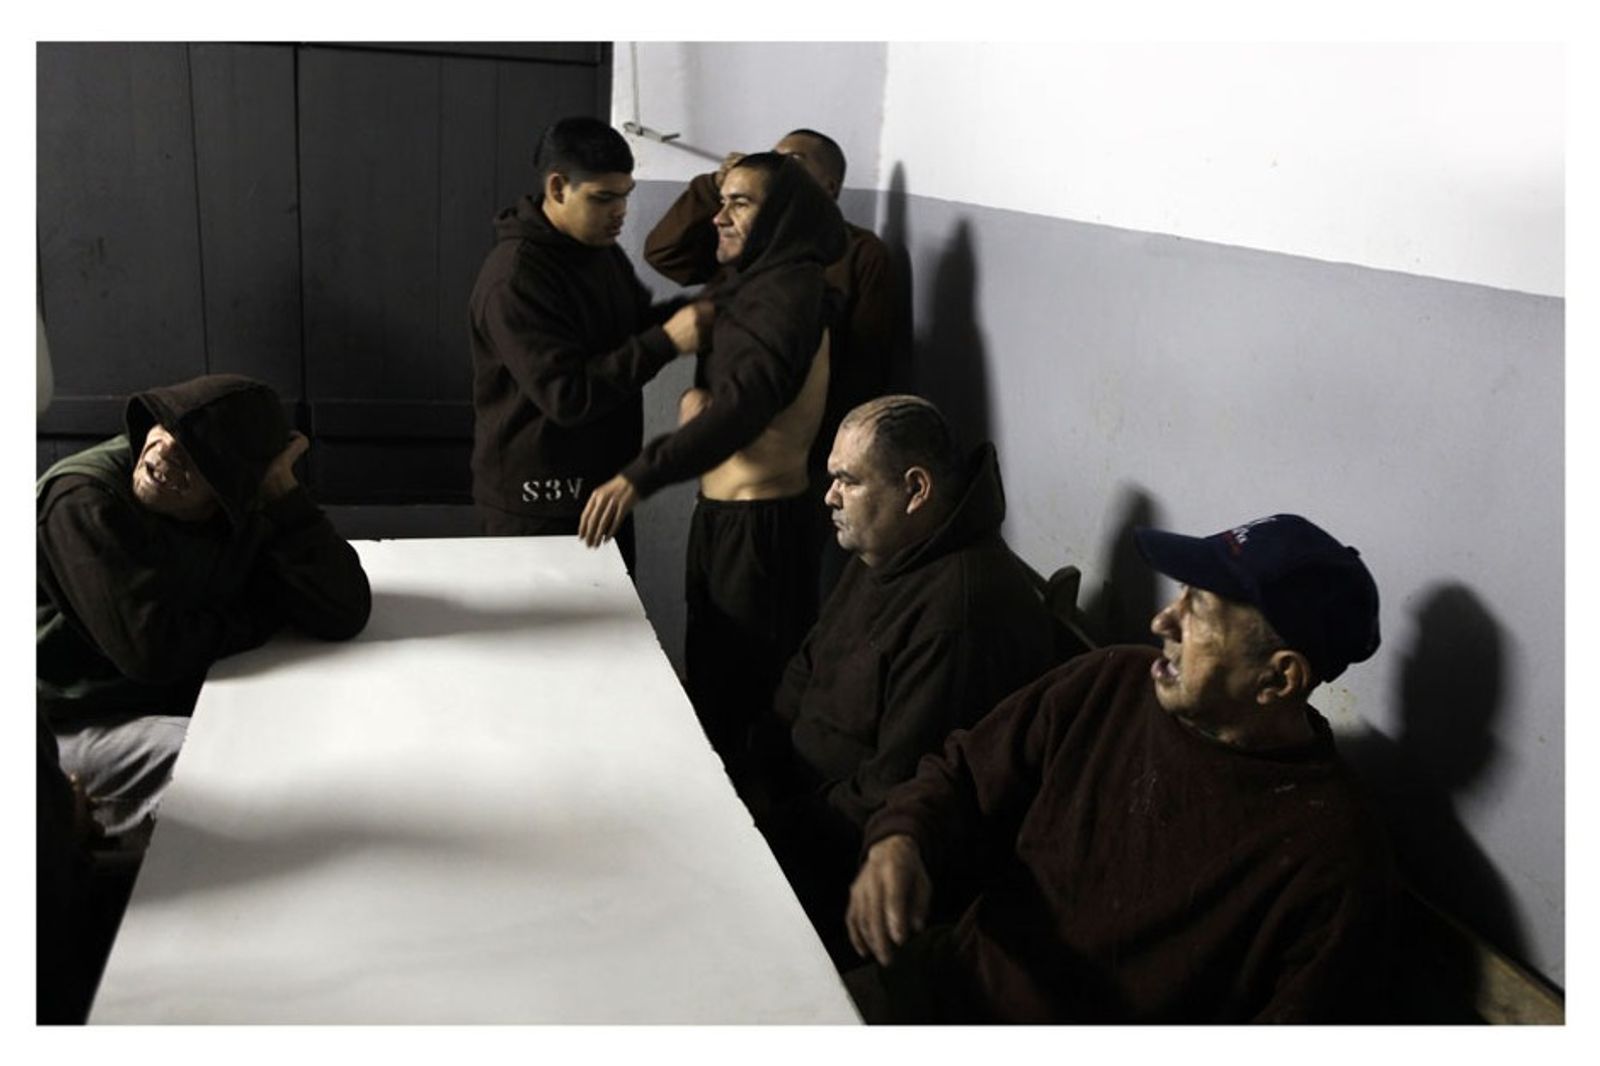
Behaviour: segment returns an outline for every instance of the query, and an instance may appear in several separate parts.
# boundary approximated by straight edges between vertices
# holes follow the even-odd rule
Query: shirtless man
[[[809,464],[812,482],[825,485],[828,453],[845,412],[888,390],[891,357],[900,341],[896,310],[898,298],[890,250],[871,230],[846,222],[846,251],[825,269],[824,279],[841,294],[841,308],[830,329],[830,374],[822,424],[810,449]],[[696,176],[647,235],[643,252],[646,262],[659,273],[683,286],[713,282],[720,276],[714,228],[707,224],[720,208],[722,181],[743,154],[731,152],[716,170]],[[836,140],[814,129],[800,128],[786,133],[771,150],[794,159],[837,201],[847,171],[845,154]],[[825,598],[849,557],[834,541],[828,510],[817,495],[814,510],[822,546],[820,592]]]
[[[831,337],[825,333],[796,401],[774,418],[755,440],[700,477],[700,496],[707,499],[733,501],[787,498],[805,492],[811,483],[805,458],[819,430],[830,377]],[[680,426],[702,412],[711,398],[708,390],[697,387],[686,390],[680,399],[678,421]]]
[[[721,188],[722,206],[713,220],[725,278],[707,292],[717,307],[710,348],[697,366],[696,385],[681,400],[679,429],[651,442],[618,476],[594,491],[579,522],[579,535],[592,547],[609,538],[638,501],[665,485],[699,476],[701,489],[691,524],[686,564],[687,621],[685,654],[688,691],[713,744],[725,759],[744,747],[749,726],[768,703],[785,663],[816,616],[815,552],[806,458],[821,421],[829,374],[828,328],[837,300],[823,279],[824,266],[838,258],[846,241],[843,219],[833,201],[796,161],[774,153],[756,153],[731,166]]]

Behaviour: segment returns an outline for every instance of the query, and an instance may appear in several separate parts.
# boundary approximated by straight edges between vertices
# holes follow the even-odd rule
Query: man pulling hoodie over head
[[[370,588],[360,560],[294,478],[293,465],[309,446],[306,437],[290,430],[277,395],[266,384],[238,375],[210,375],[133,395],[125,411],[126,433],[55,463],[37,482],[37,698],[39,712],[58,740],[62,768],[88,796],[96,821],[111,835],[133,828],[153,812],[167,781],[201,685],[216,659],[260,645],[286,624],[326,641],[348,639],[364,628],[371,608]]]

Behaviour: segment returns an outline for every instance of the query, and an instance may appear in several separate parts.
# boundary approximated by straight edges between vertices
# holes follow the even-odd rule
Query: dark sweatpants
[[[707,736],[726,765],[742,757],[748,749],[751,727],[770,704],[782,672],[816,618],[816,546],[809,493],[775,500],[727,501],[698,498],[691,520],[686,556],[685,594],[687,611],[685,645],[686,688]]]
[[[542,517],[519,515],[478,504],[476,509],[484,536],[536,536],[577,535],[579,518],[575,516]],[[619,527],[615,539],[628,573],[632,576],[635,571],[635,538],[633,517],[631,513]]]

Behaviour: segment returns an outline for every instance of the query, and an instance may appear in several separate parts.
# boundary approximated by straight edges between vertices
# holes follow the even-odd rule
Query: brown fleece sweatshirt
[[[220,657],[258,645],[287,623],[319,639],[347,639],[363,629],[371,609],[370,589],[358,557],[300,487],[268,503],[258,498],[262,475],[288,442],[289,431],[277,396],[264,384],[233,375],[214,375],[138,394],[127,404],[128,433],[60,461],[37,484],[37,688],[39,709],[53,720],[118,713],[188,715],[208,668]],[[130,486],[135,460],[151,426],[158,422],[174,434],[220,499],[222,509],[209,520],[191,523],[154,514],[140,505]]]
[[[992,1020],[1026,1022],[1214,1022],[1339,1020],[1368,969],[1389,882],[1389,857],[1381,829],[1334,750],[1326,721],[1307,709],[1317,738],[1303,747],[1253,754],[1220,744],[1161,710],[1149,675],[1154,649],[1121,645],[1081,656],[1012,696],[971,729],[952,733],[941,755],[928,757],[866,827],[864,847],[898,832],[914,837],[937,887],[987,846],[995,849],[981,873],[982,889],[954,927],[956,972],[977,1014]]]
[[[794,402],[824,333],[836,315],[839,295],[824,282],[823,265],[840,257],[846,242],[844,223],[835,204],[798,163],[787,159],[771,181],[740,258],[710,293],[716,305],[710,352],[702,356],[695,380],[712,395],[702,413],[672,433],[655,438],[622,471],[643,498],[666,485],[699,476],[756,439],[776,415]]]
[[[544,215],[539,198],[525,196],[495,219],[497,242],[481,268],[469,304],[475,422],[472,464],[474,501],[503,511],[536,517],[578,517],[591,490],[616,474],[638,451],[643,438],[642,387],[678,354],[660,324],[684,301],[680,299],[653,306],[621,248],[586,246],[555,229]]]
[[[830,375],[823,419],[812,450],[812,467],[822,468],[842,417],[855,406],[887,391],[896,338],[896,290],[889,249],[872,231],[846,222],[847,244],[844,255],[826,266],[824,281],[840,293],[840,311],[830,329]],[[716,234],[711,220],[720,208],[720,195],[711,172],[696,176],[648,235],[644,248],[645,261],[661,274],[682,286],[714,283],[720,276],[715,256]]]

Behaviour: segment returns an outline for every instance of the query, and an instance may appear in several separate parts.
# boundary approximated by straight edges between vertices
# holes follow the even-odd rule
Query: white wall
[[[1563,294],[1564,50],[1557,45],[991,45],[890,44],[881,151],[885,168],[903,164],[913,194],[1549,295]]]
[[[1413,839],[1438,837],[1436,867],[1475,882],[1472,919],[1515,926],[1524,958],[1559,983],[1564,980],[1563,302],[1564,282],[1564,77],[1562,49],[1524,46],[890,45],[882,142],[886,222],[908,249],[921,364],[974,361],[949,399],[980,393],[1007,473],[1010,541],[1039,570],[1077,562],[1088,593],[1114,576],[1123,505],[1131,496],[1151,501],[1156,525],[1202,534],[1275,509],[1303,512],[1364,550],[1383,589],[1385,649],[1319,695],[1318,705],[1351,734],[1371,725],[1440,778],[1405,829]],[[1494,690],[1475,694],[1450,683],[1451,669]],[[962,278],[959,294],[941,286],[941,275]],[[1465,604],[1470,618],[1440,618]]]
[[[878,142],[883,118],[885,45],[873,43],[706,43],[614,42],[613,122],[618,128],[635,117],[634,87],[637,76],[638,116],[643,125],[662,133],[680,133],[671,145],[631,136],[638,181],[685,180],[710,168],[729,151],[750,152],[769,148],[791,128],[816,128],[838,141],[848,158],[847,187],[874,188],[877,177]]]
[[[929,45],[640,45],[644,122],[724,151],[804,123],[842,137],[859,186],[874,148],[872,84],[883,79],[877,165],[880,228],[910,269],[915,326],[914,383],[996,439],[1009,491],[1008,540],[1038,570],[1077,563],[1087,597],[1116,576],[1126,501],[1148,498],[1154,525],[1200,534],[1279,509],[1302,512],[1364,550],[1383,588],[1385,648],[1318,696],[1317,705],[1348,733],[1372,725],[1406,751],[1429,753],[1456,696],[1482,712],[1456,734],[1486,750],[1452,755],[1458,777],[1431,797],[1459,855],[1479,855],[1499,879],[1527,961],[1560,983],[1565,971],[1563,395],[1563,73],[1559,48]],[[709,164],[678,150],[636,142],[642,179],[681,181]],[[1495,689],[1480,700],[1447,684],[1461,647],[1490,652],[1460,672]],[[632,115],[626,45],[617,46],[618,123]],[[1438,610],[1471,607],[1454,632],[1438,626]]]

